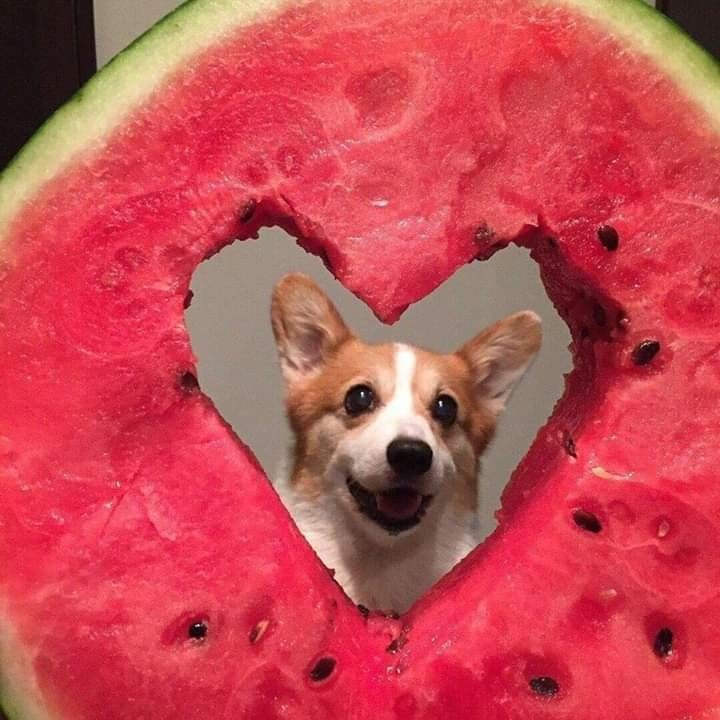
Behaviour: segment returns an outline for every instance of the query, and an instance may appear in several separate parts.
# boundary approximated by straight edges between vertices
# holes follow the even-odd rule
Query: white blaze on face
[[[436,493],[446,471],[445,464],[451,460],[446,450],[441,450],[428,420],[418,408],[418,401],[415,396],[415,381],[418,370],[416,353],[411,347],[397,343],[394,356],[394,383],[391,396],[384,403],[364,427],[350,434],[339,443],[337,456],[344,459],[348,474],[367,489],[374,492],[390,489],[393,485],[393,472],[387,461],[387,446],[398,437],[418,439],[427,442],[433,451],[433,461],[430,469],[417,485],[419,492],[426,494]]]
[[[394,390],[391,400],[381,411],[378,416],[378,420],[386,424],[394,429],[393,439],[397,437],[406,437],[425,441],[432,446],[432,434],[427,421],[424,417],[416,412],[413,388],[417,366],[417,358],[413,348],[398,343],[395,347],[395,381]]]

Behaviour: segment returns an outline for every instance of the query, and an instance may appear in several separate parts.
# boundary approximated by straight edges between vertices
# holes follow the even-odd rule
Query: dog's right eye
[[[344,407],[348,415],[352,416],[356,416],[368,411],[372,410],[375,403],[375,397],[372,389],[368,385],[360,384],[350,388],[346,394],[344,401]]]

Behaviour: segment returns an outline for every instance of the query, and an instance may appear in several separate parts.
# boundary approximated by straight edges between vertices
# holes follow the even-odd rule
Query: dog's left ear
[[[523,311],[510,316],[492,325],[460,348],[457,352],[470,366],[473,376],[475,390],[481,400],[487,403],[496,414],[502,411],[515,386],[525,373],[535,357],[540,347],[542,338],[540,317],[531,311]]]

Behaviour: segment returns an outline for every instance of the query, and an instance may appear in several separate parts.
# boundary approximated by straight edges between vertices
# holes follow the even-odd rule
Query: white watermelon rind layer
[[[177,70],[186,67],[193,56],[238,28],[269,20],[287,7],[305,4],[312,0],[191,0],[174,11],[119,55],[46,122],[0,175],[0,250],[5,241],[13,218],[34,195],[42,192],[43,185],[72,163],[90,159],[103,145],[104,141],[135,109],[152,100],[151,95]],[[709,124],[720,132],[720,64],[667,19],[640,0],[529,0],[539,5],[576,10],[625,42],[630,53],[646,55],[657,68],[671,78],[688,101],[707,116]],[[8,615],[0,609],[3,630],[0,634],[0,696],[4,710],[12,720],[48,720],[52,717],[43,700],[34,677],[31,648],[22,648],[14,637]],[[443,0],[424,0],[429,4],[439,4]]]
[[[576,9],[582,14],[610,30],[614,36],[622,39],[630,49],[648,57],[663,72],[674,81],[684,95],[705,113],[714,129],[720,132],[720,62],[712,55],[701,47],[676,24],[642,0],[539,0],[542,4]]]
[[[11,621],[0,605],[0,660],[0,704],[8,720],[61,720],[47,711],[36,683],[29,653],[24,652],[14,636]]]

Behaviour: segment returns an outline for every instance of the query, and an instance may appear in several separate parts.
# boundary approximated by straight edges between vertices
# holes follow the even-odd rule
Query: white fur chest
[[[407,536],[389,537],[386,545],[376,544],[361,532],[351,518],[342,517],[348,511],[330,495],[309,501],[303,498],[290,486],[286,473],[282,471],[274,485],[298,527],[324,564],[334,571],[336,580],[354,602],[372,609],[403,613],[423,594],[469,552],[478,543],[473,514],[452,512],[450,508],[446,508]]]

